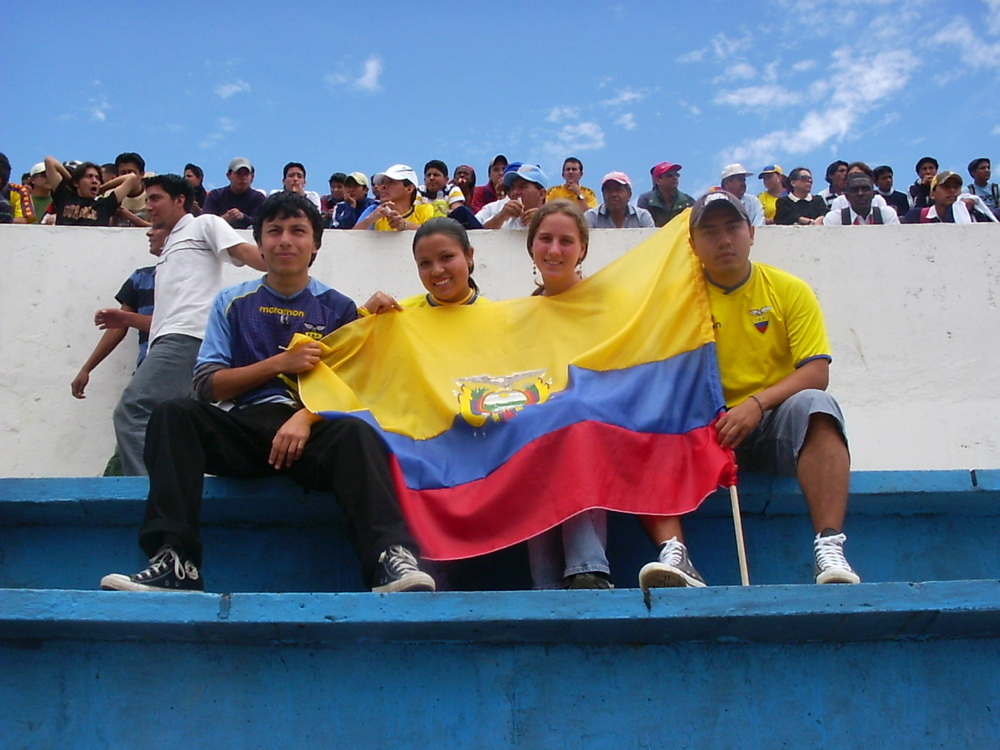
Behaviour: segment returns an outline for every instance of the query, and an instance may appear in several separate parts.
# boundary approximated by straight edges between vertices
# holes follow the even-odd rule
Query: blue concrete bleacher
[[[728,495],[712,496],[685,526],[696,564],[713,586],[704,590],[637,591],[635,572],[654,552],[633,518],[614,516],[608,543],[617,591],[530,592],[523,549],[514,548],[475,562],[444,566],[439,575],[456,591],[376,596],[363,590],[332,499],[282,481],[206,480],[204,519],[206,594],[145,595],[95,590],[105,572],[134,572],[145,563],[134,542],[146,492],[143,479],[0,479],[0,747],[136,747],[153,744],[199,747],[738,747],[880,747],[890,742],[915,747],[995,747],[1000,736],[1000,535],[1000,472],[996,471],[854,473],[847,552],[866,582],[858,586],[816,587],[811,582],[810,523],[794,481],[746,475],[740,483],[752,587],[740,588]]]

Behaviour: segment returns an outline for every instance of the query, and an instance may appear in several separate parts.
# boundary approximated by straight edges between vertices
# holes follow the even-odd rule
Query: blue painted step
[[[866,582],[989,579],[1000,569],[1000,547],[976,541],[1000,536],[1000,471],[855,472],[847,528],[849,557]],[[340,514],[331,496],[307,492],[284,480],[247,481],[207,478],[202,530],[206,547],[203,571],[209,592],[362,591],[356,563],[342,527]],[[136,478],[89,478],[81,479],[0,479],[0,588],[94,589],[106,572],[135,572],[146,565],[135,544],[135,533],[142,516],[147,481]],[[745,475],[740,486],[752,583],[760,584],[810,583],[812,579],[811,530],[803,501],[794,480]],[[707,500],[684,524],[694,562],[711,585],[731,585],[739,582],[728,496],[721,492]],[[457,590],[522,589],[530,586],[523,548],[517,547],[474,561],[440,566],[437,573],[443,585]],[[655,552],[633,517],[611,516],[609,551],[617,587],[633,587],[639,569]]]

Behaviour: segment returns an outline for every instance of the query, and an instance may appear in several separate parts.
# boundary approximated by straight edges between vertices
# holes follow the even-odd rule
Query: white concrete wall
[[[1000,311],[1000,225],[958,226],[937,225],[869,228],[762,228],[753,257],[797,274],[814,286],[825,311],[834,354],[831,388],[845,407],[856,470],[1000,468],[1000,436],[992,418],[1000,399]],[[0,226],[0,257],[5,263],[0,299],[0,476],[86,476],[100,473],[115,444],[109,415],[132,370],[136,347],[134,333],[92,375],[85,401],[71,397],[69,384],[101,335],[91,321],[97,308],[117,305],[112,297],[133,268],[151,263],[143,230]],[[422,291],[412,261],[409,235],[328,231],[313,274],[361,302],[376,288],[402,297]],[[527,294],[534,288],[523,233],[476,232],[476,278],[488,298],[500,299]],[[590,274],[646,236],[650,230],[604,230],[596,232],[585,268]],[[227,284],[249,277],[254,272],[227,267]]]

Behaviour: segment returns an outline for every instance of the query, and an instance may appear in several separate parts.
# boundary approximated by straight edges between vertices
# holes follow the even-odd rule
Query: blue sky
[[[139,151],[152,172],[180,171],[189,160],[205,168],[207,187],[224,185],[226,165],[232,156],[246,156],[256,164],[256,188],[278,188],[285,161],[305,163],[311,188],[325,193],[331,171],[374,173],[400,161],[419,170],[430,158],[473,165],[481,183],[493,154],[538,163],[557,183],[563,157],[574,154],[585,162],[584,184],[597,187],[604,172],[623,169],[641,190],[648,189],[650,165],[666,160],[683,164],[681,189],[695,194],[716,182],[722,165],[737,160],[755,172],[767,163],[809,167],[820,174],[834,158],[892,164],[898,188],[914,180],[913,164],[927,153],[961,174],[972,157],[1000,157],[1000,0],[863,0],[798,0],[670,2],[341,3],[244,1],[239,3],[91,3],[7,4],[0,34],[8,58],[0,83],[5,116],[0,124],[0,149],[11,158],[16,178],[49,152],[62,159],[110,161],[121,151]]]

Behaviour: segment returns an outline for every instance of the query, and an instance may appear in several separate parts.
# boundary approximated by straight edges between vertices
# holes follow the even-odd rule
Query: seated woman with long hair
[[[591,509],[572,517],[556,527],[527,541],[533,588],[610,589],[610,569],[606,554],[607,532],[607,512],[601,509]],[[527,249],[533,263],[538,288],[533,294],[550,297],[566,292],[582,280],[581,265],[586,257],[589,244],[589,228],[581,212],[567,200],[559,199],[539,207],[529,224],[527,236]]]

